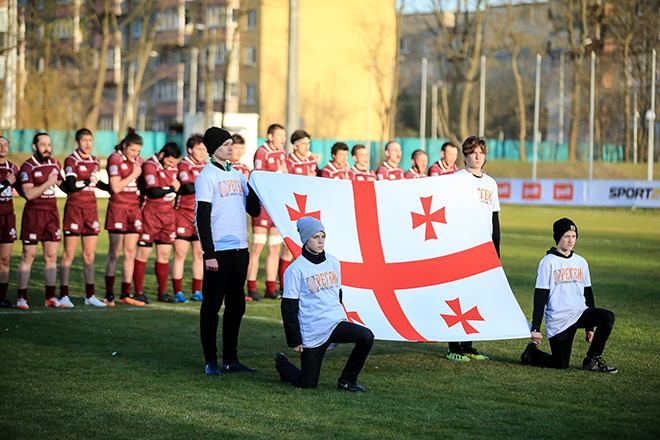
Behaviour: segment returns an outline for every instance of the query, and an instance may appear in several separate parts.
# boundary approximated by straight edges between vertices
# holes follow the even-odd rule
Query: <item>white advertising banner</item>
[[[558,205],[620,207],[660,208],[660,181],[606,180],[580,180],[546,179],[531,180],[523,179],[498,179],[499,196],[500,204]]]

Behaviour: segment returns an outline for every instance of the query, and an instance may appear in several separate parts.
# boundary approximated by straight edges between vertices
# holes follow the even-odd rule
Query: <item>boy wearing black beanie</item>
[[[233,143],[231,134],[222,128],[212,127],[204,133],[203,142],[208,152],[210,159],[195,180],[196,224],[204,259],[203,298],[200,310],[200,335],[206,364],[204,372],[208,375],[219,375],[223,372],[251,372],[256,370],[244,365],[239,361],[237,347],[241,321],[245,311],[244,287],[249,257],[248,246],[248,231],[246,213],[255,218],[260,212],[259,200],[242,173],[232,168],[230,161]],[[222,366],[218,365],[216,342],[220,308],[225,302],[222,324]]]
[[[562,218],[553,223],[553,236],[557,247],[551,247],[539,264],[538,273],[534,295],[534,306],[531,333],[532,340],[521,355],[521,363],[544,367],[567,369],[569,365],[573,341],[577,329],[585,328],[585,340],[590,344],[582,368],[588,371],[610,373],[617,373],[617,369],[606,364],[601,357],[606,343],[614,325],[615,317],[611,311],[595,307],[588,264],[585,259],[573,252],[578,236],[578,229],[574,222],[567,218]],[[545,311],[546,329],[552,354],[544,352],[537,348],[543,338],[539,328]]]

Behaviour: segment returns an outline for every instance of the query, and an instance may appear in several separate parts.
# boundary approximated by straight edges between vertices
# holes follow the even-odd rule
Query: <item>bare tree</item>
[[[471,98],[477,74],[479,70],[482,46],[484,22],[488,8],[487,2],[476,0],[470,8],[467,1],[456,2],[453,26],[447,26],[446,21],[446,8],[441,0],[434,0],[435,25],[432,31],[436,37],[436,50],[441,62],[448,62],[449,68],[445,76],[450,79],[448,82],[451,87],[450,96],[458,97],[458,132],[461,138],[467,137],[470,132],[469,122]],[[447,135],[451,138],[456,138],[454,124],[449,120],[450,112],[447,104],[455,99],[441,100],[443,107],[439,113],[447,118]]]
[[[97,57],[98,61],[95,82],[89,107],[85,113],[86,114],[84,126],[94,131],[97,125],[102,101],[106,78],[106,73],[107,59],[109,52],[110,42],[112,38],[111,29],[110,16],[113,11],[109,0],[103,0],[103,8],[100,12],[96,8],[95,2],[90,2],[93,9],[94,17],[100,25],[100,46]]]

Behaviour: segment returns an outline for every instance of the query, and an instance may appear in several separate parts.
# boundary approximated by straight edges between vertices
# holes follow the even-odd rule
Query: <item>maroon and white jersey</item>
[[[286,152],[272,148],[267,142],[256,150],[254,157],[254,169],[259,170],[277,172],[281,172],[281,166],[286,164]]]
[[[198,163],[189,156],[186,156],[177,164],[178,174],[177,178],[182,185],[190,183],[194,183],[202,169],[206,164],[206,162]],[[193,192],[192,194],[178,195],[176,205],[176,209],[181,209],[194,211],[195,207],[195,195]]]
[[[247,165],[244,164],[239,162],[232,162],[231,164],[231,168],[235,169],[240,172],[245,176],[246,180],[250,178],[249,177],[250,170]]]
[[[348,170],[348,175],[351,180],[362,181],[376,181],[377,179],[376,175],[373,171],[369,170],[361,170],[355,165]]]
[[[141,166],[142,159],[138,157],[137,161],[130,161],[121,151],[116,151],[110,155],[107,161],[107,171],[109,178],[116,177],[123,179],[127,177],[132,173],[135,166]],[[139,193],[137,181],[133,179],[120,193],[112,193],[110,199],[110,203],[132,207],[139,205]]]
[[[378,169],[376,172],[377,178],[379,180],[399,180],[404,178],[404,172],[401,168],[392,166],[389,162],[385,161]]]
[[[178,167],[166,168],[159,162],[158,158],[154,155],[142,164],[141,185],[146,190],[153,188],[161,188],[166,189],[171,187],[173,181],[177,179]],[[163,197],[157,198],[150,198],[144,193],[144,203],[160,210],[168,210],[174,208],[172,201],[176,198],[176,192],[170,192]]]
[[[317,170],[317,164],[315,160],[310,156],[304,159],[300,159],[294,152],[287,155],[286,162],[288,173],[292,174],[310,176],[316,176]]]
[[[62,182],[61,167],[58,161],[53,159],[48,159],[44,162],[40,162],[33,156],[25,162],[24,162],[20,169],[20,176],[21,184],[31,183],[35,186],[39,186],[46,182],[51,173],[56,172],[58,175],[58,184]],[[27,202],[26,206],[38,209],[50,209],[57,210],[55,185],[48,188],[38,197]]]
[[[404,178],[407,179],[413,179],[427,177],[427,175],[424,170],[420,172],[414,167],[412,167],[405,173]]]
[[[90,179],[91,174],[100,170],[100,163],[97,157],[91,155],[86,158],[82,157],[77,149],[71,155],[67,156],[64,162],[65,178],[71,176],[75,177],[76,181],[84,181]],[[86,187],[67,196],[67,204],[72,204],[81,208],[88,209],[96,209],[95,183],[90,182]]]
[[[442,160],[436,162],[429,168],[428,173],[429,176],[436,176],[448,174],[451,174],[459,170],[459,169],[455,162],[450,168],[444,164]]]
[[[13,187],[10,185],[0,192],[0,215],[13,213]],[[19,170],[17,166],[8,160],[4,162],[6,163],[0,164],[0,182],[3,182],[9,174],[13,174],[18,180],[19,176]]]
[[[341,168],[337,166],[334,162],[330,161],[321,171],[321,177],[335,179],[349,179],[349,170],[346,168]]]

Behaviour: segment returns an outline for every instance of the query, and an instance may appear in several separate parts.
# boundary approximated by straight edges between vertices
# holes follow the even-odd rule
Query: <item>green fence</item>
[[[158,151],[168,141],[175,141],[183,148],[184,139],[180,133],[172,135],[164,132],[145,131],[140,133],[144,140],[141,156],[148,157]],[[488,139],[489,159],[519,160],[519,142],[514,140],[500,141],[496,139]],[[49,132],[52,139],[54,156],[62,157],[72,151],[75,145],[75,131],[54,130]],[[543,161],[565,161],[568,157],[568,145],[545,141],[541,141],[538,146],[538,160]],[[11,151],[30,153],[33,137],[38,130],[24,129],[10,131],[4,134],[10,141]],[[115,131],[100,131],[94,133],[95,154],[101,157],[109,157],[118,141]],[[600,150],[595,152],[595,159],[606,162],[619,162],[623,160],[623,146],[611,144],[600,145]],[[336,139],[312,139],[311,150],[321,156],[319,163],[320,167],[325,166],[330,159],[330,150]],[[403,154],[401,165],[403,169],[409,169],[411,153],[420,147],[420,140],[416,138],[401,137],[396,139],[402,146]],[[425,150],[429,156],[429,165],[440,159],[440,146],[447,140],[443,139],[427,139]],[[374,141],[369,144],[371,156],[371,166],[374,170],[384,160],[383,146],[380,142]],[[579,144],[576,152],[578,160],[586,160],[588,149],[587,144]],[[527,160],[532,161],[532,142],[527,142],[525,146]],[[360,140],[343,140],[351,149],[354,144],[365,142]],[[264,142],[265,138],[259,138],[259,146]],[[349,161],[352,166],[352,160],[349,156]]]

